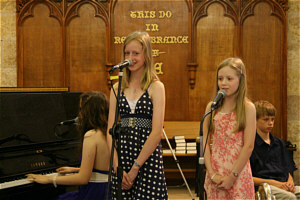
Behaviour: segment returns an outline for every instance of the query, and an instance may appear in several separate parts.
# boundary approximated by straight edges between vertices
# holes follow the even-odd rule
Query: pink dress
[[[213,136],[213,143],[211,149],[211,164],[214,171],[221,175],[225,176],[230,174],[233,166],[235,162],[238,158],[240,152],[243,146],[243,138],[244,132],[242,131],[236,133],[232,133],[236,125],[236,115],[234,112],[230,113],[225,113],[217,112],[214,117],[215,130]],[[254,182],[253,184],[250,162],[248,161],[244,168],[240,173],[237,179],[233,185],[229,190],[223,190],[217,188],[215,183],[210,180],[210,177],[207,172],[204,185],[207,195],[207,199],[255,199]]]

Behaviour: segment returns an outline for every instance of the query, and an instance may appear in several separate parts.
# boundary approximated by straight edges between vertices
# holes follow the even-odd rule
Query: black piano
[[[79,97],[80,93],[72,93],[65,91],[49,91],[42,88],[35,90],[31,90],[24,92],[24,88],[14,88],[19,90],[6,91],[2,88],[0,95],[0,200],[22,200],[26,199],[47,200],[54,199],[60,194],[64,193],[69,189],[65,186],[59,186],[56,188],[52,185],[43,185],[27,181],[25,175],[29,173],[40,173],[49,175],[53,175],[58,167],[65,166],[79,166],[81,153],[81,139],[75,124],[65,125],[59,123],[66,120],[74,119],[78,113]]]

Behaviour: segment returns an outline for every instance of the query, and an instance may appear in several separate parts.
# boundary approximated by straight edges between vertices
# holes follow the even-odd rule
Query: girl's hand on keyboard
[[[48,184],[52,183],[52,178],[48,176],[37,174],[27,174],[26,177],[27,175],[27,180],[34,182],[36,182],[42,184]]]

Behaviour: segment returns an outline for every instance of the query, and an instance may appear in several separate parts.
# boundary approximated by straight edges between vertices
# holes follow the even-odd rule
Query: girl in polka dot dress
[[[163,126],[165,106],[165,91],[164,86],[157,76],[153,65],[151,41],[147,32],[133,32],[124,40],[122,59],[131,59],[133,64],[124,70],[119,106],[120,110],[121,126],[124,130],[121,134],[120,149],[121,166],[123,170],[122,187],[122,199],[168,199],[167,191],[164,173],[161,144],[161,139]],[[114,156],[112,186],[112,193],[113,199],[116,199],[118,190],[116,173],[118,165],[118,158],[116,150]],[[116,98],[112,90],[110,96],[110,105],[108,125],[108,131],[114,123],[116,104]],[[112,140],[111,135],[108,134],[107,139],[111,149]],[[118,88],[118,82],[113,86],[116,92]]]

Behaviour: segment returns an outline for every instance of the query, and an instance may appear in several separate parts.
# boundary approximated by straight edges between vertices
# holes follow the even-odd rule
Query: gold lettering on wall
[[[159,17],[157,17],[162,19],[163,18],[171,18],[172,14],[172,12],[170,11],[158,11],[159,13]]]
[[[168,10],[167,11],[157,10],[159,11],[151,10],[138,10],[134,11],[130,11],[130,15],[129,13],[130,18],[135,19],[170,19],[173,15],[172,11]],[[189,42],[189,37],[185,35],[181,35],[177,36],[173,35],[169,36],[161,36],[157,35],[159,36],[150,36],[152,45],[153,44],[188,44]],[[145,23],[145,31],[150,32],[158,32],[160,31],[159,26],[159,24],[153,23]],[[155,71],[159,75],[163,74],[162,68],[163,64],[163,62],[158,62],[154,64]],[[114,39],[114,44],[123,44],[126,38],[126,36],[115,36]],[[161,55],[159,54],[164,54],[167,52],[162,52],[157,49],[153,49],[152,52],[153,53],[153,57],[158,57]]]
[[[163,63],[161,62],[157,63],[156,64],[155,62],[154,67],[156,71],[157,75],[159,75],[163,74],[162,69],[162,67]]]
[[[115,38],[114,36],[114,44],[123,44],[126,38],[127,37],[120,37],[116,36]]]
[[[146,31],[159,31],[158,24],[145,24],[146,26]]]
[[[167,53],[165,52],[160,52],[159,49],[153,49],[152,51],[153,57],[157,57],[161,54]]]
[[[134,19],[152,19],[156,18],[156,13],[158,13],[158,18],[160,19],[167,18],[171,18],[172,16],[172,12],[170,11],[130,11],[130,17]]]
[[[152,44],[187,44],[189,43],[188,36],[150,36]],[[114,44],[122,44],[124,41],[126,37],[122,36],[122,37],[119,36],[115,36],[114,39]]]
[[[156,17],[156,11],[130,11],[130,17],[134,19],[152,19]]]
[[[151,37],[151,40],[152,44],[180,44],[185,43],[185,44],[189,43],[188,38],[188,36],[155,36]]]

